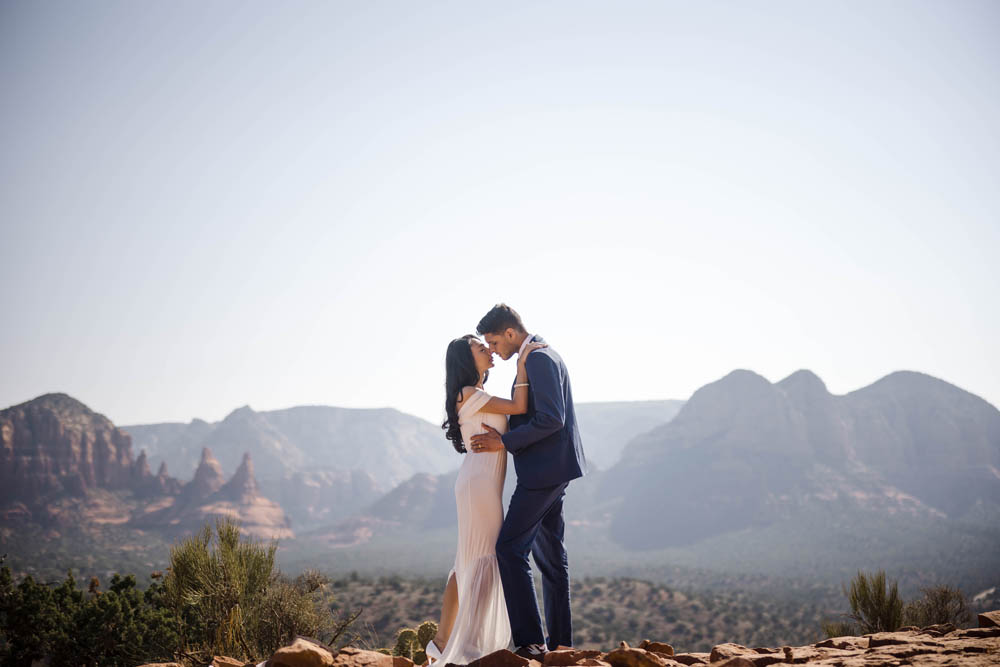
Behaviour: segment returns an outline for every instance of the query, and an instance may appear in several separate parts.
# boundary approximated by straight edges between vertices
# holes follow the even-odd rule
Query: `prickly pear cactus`
[[[436,636],[438,629],[437,624],[432,621],[425,621],[418,627],[417,634],[418,641],[420,648],[426,649],[429,642]]]
[[[411,659],[413,658],[414,645],[417,640],[417,633],[414,629],[408,628],[402,628],[398,634],[396,644],[393,650],[393,655],[405,657]]]

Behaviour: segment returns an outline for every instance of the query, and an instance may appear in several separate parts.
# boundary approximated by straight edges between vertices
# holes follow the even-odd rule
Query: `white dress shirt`
[[[527,334],[518,351],[518,356],[520,357],[524,351],[529,342],[533,339],[534,335],[532,334]]]

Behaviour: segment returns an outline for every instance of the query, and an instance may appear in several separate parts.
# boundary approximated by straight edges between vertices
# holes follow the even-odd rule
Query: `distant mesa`
[[[222,467],[206,447],[193,479],[186,485],[168,475],[166,461],[160,463],[157,475],[152,475],[146,449],[133,461],[131,437],[107,419],[65,393],[45,395],[0,411],[0,502],[4,505],[3,515],[8,518],[27,517],[43,522],[70,523],[112,523],[177,532],[197,530],[204,520],[223,515],[240,518],[247,534],[263,537],[293,537],[289,520],[279,506],[259,493],[249,452],[228,483],[222,473]],[[97,491],[119,493],[114,497],[94,495]]]
[[[697,390],[672,421],[633,440],[604,481],[602,496],[622,498],[611,523],[611,536],[627,548],[645,549],[684,545],[733,531],[763,527],[808,507],[837,506],[842,517],[851,512],[959,518],[975,507],[1000,508],[1000,411],[977,396],[929,375],[907,371],[896,372],[866,387],[839,397],[828,392],[822,380],[809,370],[799,370],[774,385],[752,371],[737,370]]]

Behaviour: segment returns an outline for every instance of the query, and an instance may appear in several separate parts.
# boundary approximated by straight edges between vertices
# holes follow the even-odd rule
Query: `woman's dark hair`
[[[521,333],[527,333],[518,313],[505,303],[501,303],[494,306],[480,321],[477,327],[477,332],[481,335],[488,334],[501,334],[509,328],[512,328]]]
[[[453,340],[449,343],[446,354],[446,378],[445,383],[446,393],[445,408],[447,416],[442,425],[447,437],[458,452],[463,453],[467,451],[463,443],[458,418],[458,400],[461,396],[463,387],[468,386],[476,386],[479,382],[479,375],[470,345],[470,340],[478,340],[476,336],[469,334]],[[488,374],[488,369],[484,374],[484,382]]]

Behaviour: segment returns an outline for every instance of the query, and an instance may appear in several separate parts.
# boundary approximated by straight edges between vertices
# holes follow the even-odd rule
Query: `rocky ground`
[[[710,653],[675,653],[669,644],[645,640],[635,648],[623,643],[612,651],[562,649],[546,653],[543,662],[522,658],[506,650],[497,651],[472,663],[467,667],[686,667],[705,665],[709,667],[766,667],[777,664],[808,664],[812,667],[975,667],[1000,664],[1000,610],[978,615],[979,628],[957,629],[949,624],[928,626],[924,628],[906,627],[895,631],[856,636],[833,637],[807,646],[757,647],[751,648],[732,643],[716,645]],[[219,656],[208,667],[415,667],[409,659],[351,647],[332,652],[323,646],[305,638],[298,638],[293,644],[280,649],[268,660],[257,665]],[[141,667],[182,667],[174,662]]]

